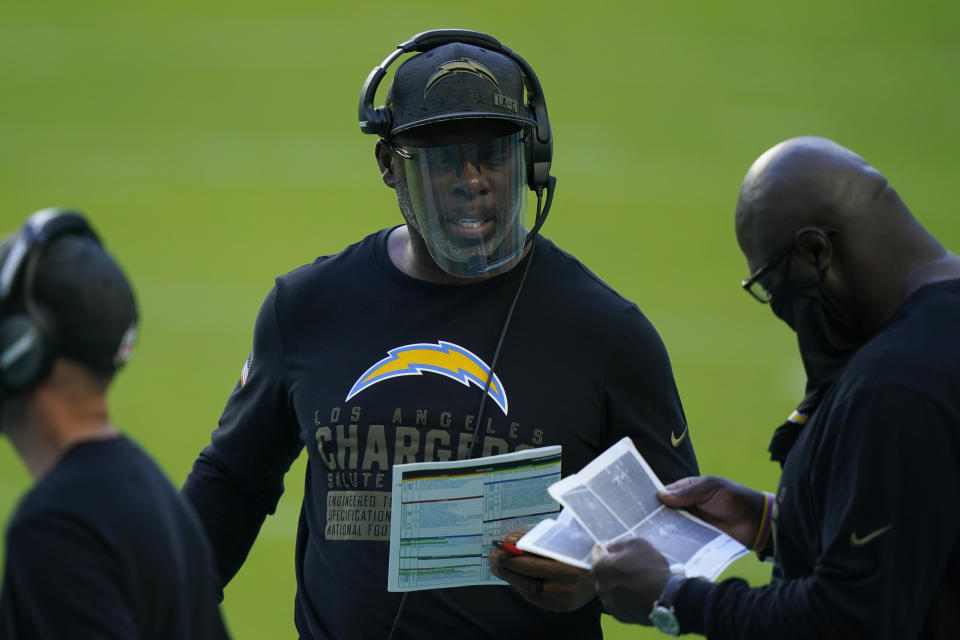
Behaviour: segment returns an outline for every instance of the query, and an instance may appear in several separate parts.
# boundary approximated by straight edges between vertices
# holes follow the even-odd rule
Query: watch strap
[[[687,580],[686,576],[678,574],[671,574],[660,595],[655,604],[666,607],[672,607],[678,591],[682,584]]]
[[[674,602],[680,587],[688,580],[684,575],[671,574],[659,597],[654,603],[649,617],[654,626],[663,633],[674,636],[679,635],[679,623],[674,612]]]

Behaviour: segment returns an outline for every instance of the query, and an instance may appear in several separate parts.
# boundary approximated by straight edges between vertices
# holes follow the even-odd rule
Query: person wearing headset
[[[134,294],[124,274],[79,213],[45,209],[31,216],[18,234],[7,239],[0,254],[0,428],[37,483],[22,499],[7,526],[3,586],[0,592],[0,640],[77,638],[217,640],[228,637],[219,612],[214,565],[199,521],[155,463],[110,421],[105,394],[111,380],[132,354],[138,318]]]
[[[481,586],[399,593],[387,592],[392,466],[399,463],[460,459],[561,444],[563,473],[573,473],[622,437],[630,436],[665,482],[698,473],[697,464],[666,350],[654,328],[633,303],[618,295],[573,257],[537,233],[553,200],[552,137],[540,83],[522,58],[490,36],[460,29],[420,33],[402,45],[368,76],[359,105],[361,130],[378,136],[374,151],[382,181],[395,192],[404,223],[375,232],[350,247],[279,277],[259,311],[250,352],[209,445],[200,454],[182,490],[201,516],[213,547],[223,585],[235,575],[282,492],[284,473],[305,447],[308,461],[295,557],[297,584],[294,619],[301,638],[515,638],[601,638],[600,609],[589,573],[548,559],[489,551],[490,570],[513,586]],[[377,87],[391,62],[407,53],[386,93],[386,106],[373,107]],[[525,218],[527,192],[537,194],[537,215],[529,225]]]

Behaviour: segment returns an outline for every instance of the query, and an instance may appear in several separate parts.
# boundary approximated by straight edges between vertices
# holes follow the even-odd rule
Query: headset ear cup
[[[385,138],[389,136],[392,124],[392,115],[389,109],[386,106],[376,107],[375,111],[377,114],[377,123],[378,135]]]
[[[536,191],[548,188],[552,179],[549,174],[552,161],[553,147],[552,135],[545,107],[541,97],[537,99],[532,99],[527,105],[536,120],[536,125],[527,131],[525,151],[527,156],[527,179],[530,189]]]
[[[528,134],[525,143],[525,150],[527,166],[527,181],[530,189],[536,191],[540,189],[548,188],[551,180],[549,173],[551,164],[552,150],[552,141],[548,141],[545,145],[536,139],[536,130],[532,129]]]
[[[2,376],[4,389],[13,392],[25,389],[45,375],[52,361],[41,329],[26,314],[16,313],[5,319],[0,327],[0,376]]]
[[[16,313],[4,319],[0,327],[0,378],[7,393],[21,391],[45,379],[49,372],[58,353],[58,341],[54,325],[48,312],[40,305],[34,303],[32,313]]]
[[[391,128],[392,116],[388,108],[384,107],[376,107],[366,113],[366,119],[362,124],[362,131],[367,134],[378,135],[382,137],[388,137]]]
[[[531,190],[536,190],[536,180],[534,158],[534,151],[533,147],[536,134],[535,129],[529,129],[526,133],[524,141],[524,150],[526,166],[526,175],[528,186]]]

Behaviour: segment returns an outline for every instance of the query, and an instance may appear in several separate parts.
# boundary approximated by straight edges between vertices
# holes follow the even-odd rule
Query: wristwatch
[[[659,598],[654,602],[653,607],[649,615],[649,619],[658,630],[672,636],[679,636],[679,623],[674,612],[674,600],[680,588],[687,579],[684,575],[672,574],[665,585]]]

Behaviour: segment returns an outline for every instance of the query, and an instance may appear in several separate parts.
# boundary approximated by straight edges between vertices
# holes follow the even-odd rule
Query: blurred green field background
[[[855,150],[885,173],[923,223],[951,249],[960,250],[960,224],[953,195],[960,172],[960,6],[957,2],[813,1],[801,3],[741,2],[434,2],[182,1],[11,1],[0,8],[0,230],[13,231],[32,210],[56,204],[85,209],[137,286],[143,321],[137,354],[110,394],[115,421],[149,449],[179,486],[214,425],[247,354],[254,317],[275,276],[401,220],[391,191],[381,185],[373,156],[373,139],[360,134],[355,120],[358,92],[366,75],[399,41],[428,28],[456,26],[490,32],[530,61],[543,83],[556,140],[557,199],[544,232],[646,311],[667,344],[702,469],[760,488],[774,487],[779,473],[764,453],[770,433],[801,397],[803,376],[792,333],[737,287],[746,270],[733,235],[733,208],[741,177],[757,154],[786,137],[823,134]],[[237,640],[293,638],[293,549],[303,474],[303,455],[288,477],[288,489],[276,516],[268,519],[248,561],[226,592],[224,611]],[[0,526],[31,482],[5,441],[0,446]],[[749,556],[727,571],[760,584],[769,579],[769,568]],[[604,620],[607,638],[656,638],[657,632]]]

